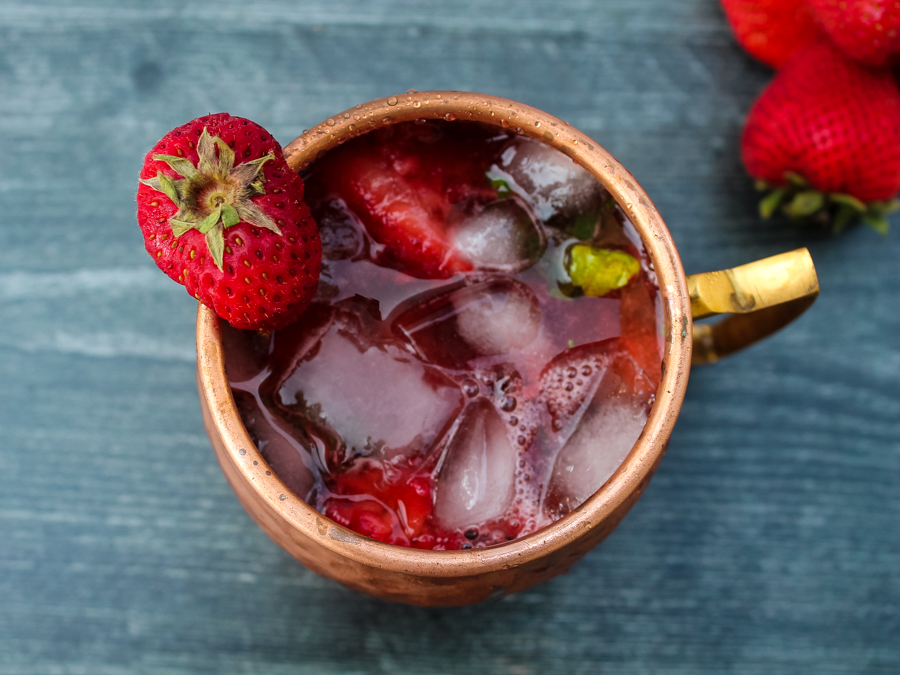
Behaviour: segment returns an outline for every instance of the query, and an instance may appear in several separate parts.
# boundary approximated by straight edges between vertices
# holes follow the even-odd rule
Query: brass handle
[[[693,324],[693,365],[712,363],[772,334],[802,314],[815,300],[820,290],[815,268],[808,250],[803,248],[726,270],[692,275],[686,278],[694,320],[718,314],[732,314],[716,324]]]

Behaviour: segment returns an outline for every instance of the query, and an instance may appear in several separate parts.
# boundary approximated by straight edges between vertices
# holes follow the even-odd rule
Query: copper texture
[[[464,605],[529,588],[568,570],[570,566],[609,535],[642,494],[662,458],[685,395],[692,356],[692,296],[676,248],[656,208],[631,174],[595,141],[563,121],[532,107],[493,96],[460,92],[410,92],[355,106],[308,130],[284,148],[289,165],[297,172],[337,145],[380,126],[423,119],[474,120],[535,138],[559,149],[594,175],[625,211],[640,234],[656,270],[663,302],[665,338],[663,375],[654,406],[640,438],[614,475],[587,501],[562,519],[531,535],[492,548],[455,551],[426,551],[385,544],[360,535],[329,520],[287,489],[259,454],[240,418],[226,378],[219,322],[212,310],[200,304],[197,323],[198,385],[206,427],[221,467],[246,510],[274,541],[313,571],[374,597],[418,605]],[[710,302],[710,312],[740,311],[740,307],[718,304],[707,287],[719,287],[707,274],[692,278],[698,302]],[[731,347],[714,341],[714,349],[725,354]]]

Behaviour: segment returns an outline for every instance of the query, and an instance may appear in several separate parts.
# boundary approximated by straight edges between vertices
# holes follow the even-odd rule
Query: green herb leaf
[[[239,184],[245,187],[251,185],[256,179],[262,170],[263,166],[267,161],[274,160],[274,153],[271,152],[263,157],[240,164],[232,170],[231,175],[233,179],[237,180]]]
[[[494,178],[488,177],[489,182],[491,187],[497,190],[497,195],[498,199],[504,199],[509,197],[514,193],[507,181],[502,178]]]
[[[853,207],[845,204],[841,204],[835,213],[832,220],[832,228],[835,233],[840,233],[848,226],[860,218],[860,213]]]
[[[883,216],[867,214],[862,217],[862,221],[883,235],[887,235],[889,232],[889,224],[887,219]]]
[[[819,211],[824,206],[824,196],[819,191],[809,190],[797,193],[785,208],[785,211],[793,218],[802,218],[810,216]]]
[[[808,181],[795,172],[789,171],[784,174],[786,180],[792,184],[799,187],[804,187],[808,186]]]
[[[593,297],[601,297],[612,291],[625,286],[640,269],[640,264],[635,258],[622,251],[598,248],[582,244],[576,244],[569,249],[567,270],[574,285],[581,287],[585,295]]]
[[[186,221],[178,220],[173,217],[168,221],[176,238],[181,236],[189,230],[196,228],[197,224]]]
[[[840,193],[833,193],[828,196],[833,202],[850,207],[859,213],[863,213],[867,211],[867,205],[863,202],[852,195]]]
[[[223,204],[221,208],[222,210],[222,222],[225,228],[231,227],[242,221],[236,210],[231,204]]]
[[[267,229],[280,235],[282,234],[276,223],[252,202],[248,200],[236,204],[236,209],[240,219],[254,225]]]
[[[219,137],[215,137],[215,141],[219,151],[218,160],[219,173],[222,177],[226,177],[232,170],[234,165],[235,155],[234,151]]]
[[[160,186],[160,191],[167,195],[177,206],[180,200],[178,192],[174,183],[170,178],[161,172],[158,172],[157,178],[158,178]]]
[[[223,260],[225,243],[224,241],[223,228],[216,226],[206,232],[206,242],[209,250],[218,269],[222,270],[223,266]]]
[[[598,217],[595,211],[593,214],[586,212],[582,212],[576,217],[572,226],[572,234],[578,239],[582,241],[587,240],[594,236],[597,226]]]
[[[218,162],[215,150],[215,143],[212,136],[209,135],[205,126],[197,144],[197,149],[199,157],[198,168],[201,173],[207,175],[216,172],[218,168]]]
[[[196,227],[202,234],[206,234],[218,223],[222,213],[222,207],[218,207],[218,208],[197,224]]]
[[[760,201],[759,208],[759,212],[762,218],[769,219],[778,209],[788,192],[787,188],[780,188],[773,191]]]
[[[182,157],[167,155],[154,155],[153,160],[162,161],[184,178],[191,178],[198,173],[197,168],[187,159]]]
[[[879,215],[886,215],[891,213],[900,209],[900,200],[896,199],[891,199],[893,200],[873,202],[869,204],[869,212]]]

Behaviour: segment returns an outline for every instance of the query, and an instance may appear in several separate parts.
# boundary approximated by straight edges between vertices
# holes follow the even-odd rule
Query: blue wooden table
[[[900,663],[900,219],[887,238],[860,227],[841,236],[757,219],[755,193],[738,160],[738,137],[748,106],[773,74],[736,47],[715,0],[521,0],[517,3],[314,0],[303,2],[44,0],[0,3],[0,581],[0,674],[379,673],[717,673],[898,673]],[[645,496],[612,537],[562,578],[502,601],[462,609],[428,610],[386,604],[351,593],[306,571],[268,540],[243,512],[218,469],[201,423],[194,378],[194,301],[156,270],[143,248],[134,216],[137,174],[144,154],[165,131],[199,115],[222,110],[257,120],[285,143],[335,111],[410,88],[486,91],[545,109],[591,135],[629,167],[655,200],[678,244],[688,271],[718,269],[808,245],[818,266],[823,296],[791,329],[730,360],[695,372],[669,452]]]

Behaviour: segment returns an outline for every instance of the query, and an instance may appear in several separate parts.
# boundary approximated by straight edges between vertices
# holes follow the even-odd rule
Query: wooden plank
[[[0,174],[0,459],[0,673],[462,673],[477,670],[501,673],[896,673],[900,667],[900,524],[900,278],[900,240],[859,228],[842,237],[757,220],[754,193],[736,155],[742,117],[772,73],[738,51],[714,0],[608,2],[525,0],[510,8],[482,3],[354,2],[57,2],[0,3],[0,129],[4,150]],[[258,120],[284,142],[338,110],[412,87],[485,91],[521,100],[564,118],[608,147],[645,185],[674,233],[689,272],[723,268],[807,244],[818,266],[823,294],[811,311],[786,332],[727,362],[696,371],[669,453],[646,495],[615,535],[565,577],[501,602],[455,610],[422,610],[365,599],[309,574],[270,542],[242,512],[218,470],[202,429],[193,374],[193,301],[154,270],[134,223],[135,178],[144,154],[164,131],[200,114],[221,109]]]

